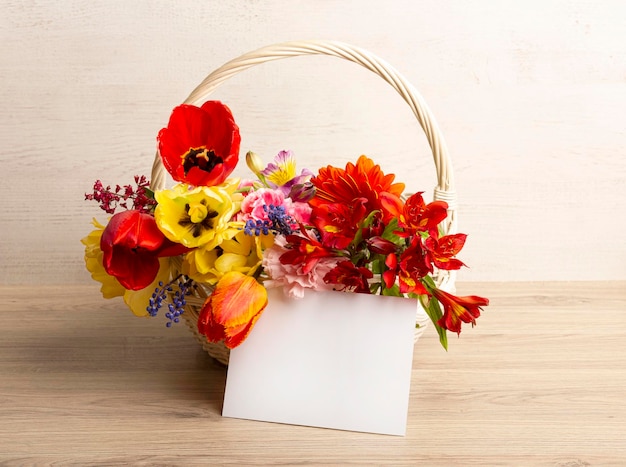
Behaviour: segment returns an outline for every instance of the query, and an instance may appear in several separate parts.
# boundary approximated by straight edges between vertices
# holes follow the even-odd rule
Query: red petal
[[[136,253],[126,248],[120,247],[115,247],[111,250],[111,254],[103,256],[103,264],[107,273],[115,277],[123,287],[129,290],[140,290],[145,288],[153,282],[157,275],[160,267],[160,263],[157,256],[146,254]]]
[[[101,249],[115,245],[122,245],[128,248],[141,248],[152,251],[156,251],[162,244],[165,238],[163,234],[158,228],[153,216],[136,210],[127,210],[114,215],[104,229],[101,239]]]
[[[234,169],[237,164],[240,145],[240,139],[239,128],[235,123],[230,109],[218,101],[208,101],[200,107],[185,104],[177,107],[173,111],[167,127],[161,130],[158,135],[159,151],[164,166],[176,181],[186,182],[196,186],[202,185],[207,186],[216,185],[223,182]],[[198,149],[205,149],[213,151],[223,162],[217,163],[210,172],[193,166],[186,175],[183,163],[183,158],[191,148]]]
[[[253,317],[251,321],[246,324],[233,328],[227,328],[225,332],[226,332],[226,336],[224,342],[226,346],[230,349],[232,349],[240,345],[247,337],[257,321],[261,315],[260,311],[258,314]]]
[[[198,329],[201,334],[205,335],[210,342],[218,342],[222,340],[226,337],[224,330],[224,326],[216,322],[213,317],[211,298],[210,296],[205,302],[201,310],[198,321]]]
[[[391,217],[396,218],[400,218],[403,211],[404,205],[401,199],[397,196],[393,194],[386,192],[381,192],[380,195],[380,200],[382,209],[386,211]]]
[[[169,119],[168,126],[160,131],[158,136],[159,150],[163,164],[166,169],[176,181],[186,181],[182,160],[183,156],[192,148],[199,148],[205,145],[205,140],[204,135],[210,132],[210,121],[208,115],[200,108],[190,105],[183,104],[174,109]]]
[[[106,272],[117,278],[121,285],[130,290],[140,290],[148,286],[155,279],[160,267],[157,252],[164,242],[165,238],[158,228],[154,219],[151,215],[134,210],[119,212],[113,216],[103,232],[100,245],[103,253],[103,265]]]

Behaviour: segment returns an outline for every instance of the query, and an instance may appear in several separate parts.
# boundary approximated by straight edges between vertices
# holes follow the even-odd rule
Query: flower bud
[[[388,255],[395,252],[397,247],[394,243],[389,240],[383,238],[378,236],[367,239],[367,243],[371,251],[378,254]]]
[[[313,198],[316,192],[315,186],[309,182],[305,182],[307,183],[296,184],[292,186],[289,193],[289,197],[295,202],[307,202]]]
[[[246,163],[249,168],[255,175],[259,176],[262,170],[264,169],[262,160],[257,154],[249,150],[246,155]]]

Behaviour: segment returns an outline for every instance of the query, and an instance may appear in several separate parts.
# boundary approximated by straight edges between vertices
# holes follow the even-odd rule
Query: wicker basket
[[[283,43],[269,46],[247,53],[226,63],[207,76],[204,80],[189,96],[183,103],[201,105],[215,89],[231,77],[253,66],[266,62],[303,55],[328,55],[348,60],[358,64],[377,74],[391,85],[402,97],[410,107],[422,128],[431,147],[437,174],[437,183],[434,190],[434,199],[446,201],[449,207],[448,216],[443,227],[445,234],[456,233],[457,209],[452,169],[445,142],[431,113],[420,94],[391,66],[383,60],[364,50],[347,44],[333,41],[301,41]],[[200,310],[210,291],[199,287],[193,296],[188,297],[185,311],[182,315],[198,340],[209,355],[227,366],[230,352],[223,343],[210,343],[198,332],[197,323]],[[165,188],[166,172],[157,152],[153,166],[151,180],[151,189],[156,190]],[[454,291],[454,271],[438,271],[435,277],[438,286],[449,291]],[[425,312],[418,309],[415,342],[421,336],[429,319]],[[182,261],[175,257],[173,267],[180,271]]]

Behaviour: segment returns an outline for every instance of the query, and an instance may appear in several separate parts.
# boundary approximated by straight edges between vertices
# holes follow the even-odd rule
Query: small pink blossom
[[[284,206],[286,214],[292,218],[296,222],[292,227],[297,230],[297,223],[309,224],[312,210],[308,203],[302,202],[294,202],[290,198],[286,198],[282,191],[264,188],[249,193],[242,202],[241,209],[237,220],[245,222],[249,220],[260,221],[264,221],[269,220],[268,212],[265,206],[269,207],[270,205],[279,206]]]
[[[241,207],[241,212],[239,215],[239,220],[243,221],[252,220],[258,220],[263,221],[268,220],[268,214],[264,207],[269,205],[280,206],[285,205],[285,196],[281,191],[262,188],[249,194],[243,199]]]
[[[306,224],[310,224],[311,214],[312,210],[311,206],[307,203],[303,202],[293,202],[289,199],[286,200],[289,202],[286,208],[287,214],[294,218],[298,223]]]

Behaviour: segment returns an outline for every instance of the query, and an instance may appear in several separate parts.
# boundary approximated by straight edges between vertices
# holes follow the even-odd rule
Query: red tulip
[[[103,255],[103,265],[106,272],[117,279],[123,287],[129,290],[140,290],[151,284],[159,271],[159,257],[179,255],[188,250],[184,246],[168,241],[158,228],[153,216],[136,210],[127,210],[114,215],[105,228],[102,235],[100,245]]]
[[[219,101],[207,101],[200,107],[184,104],[177,107],[173,110],[167,127],[162,129],[158,136],[159,150],[164,167],[176,181],[184,182],[196,186],[212,186],[221,184],[233,171],[238,162],[240,143],[239,129],[234,120],[230,109]]]

